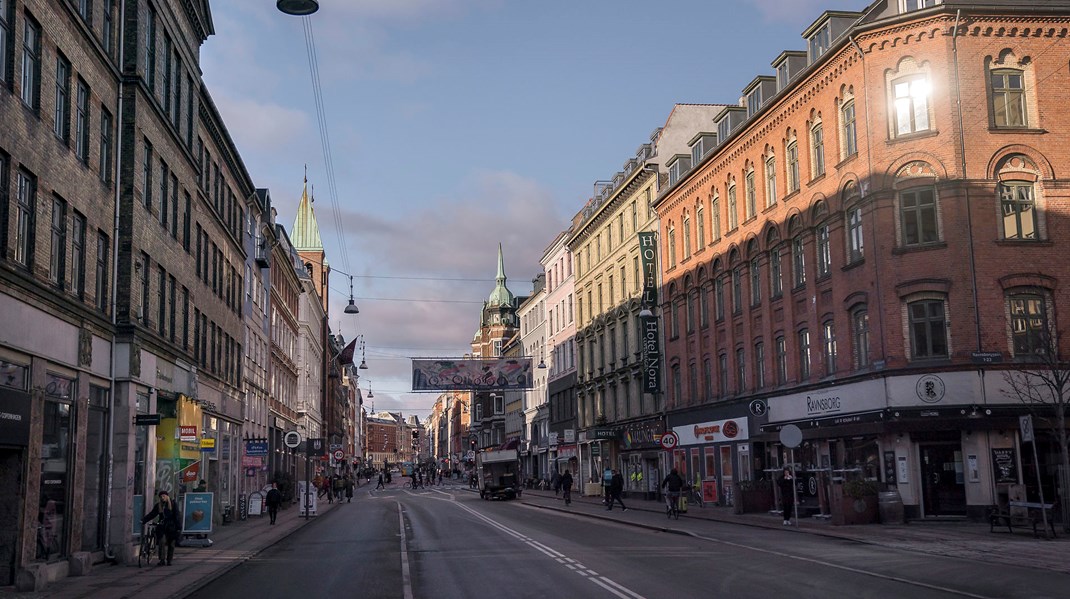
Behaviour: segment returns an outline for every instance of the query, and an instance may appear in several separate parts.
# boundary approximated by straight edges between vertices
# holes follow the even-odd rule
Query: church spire
[[[323,250],[322,243],[313,207],[308,194],[307,169],[301,198],[292,232],[291,239],[295,249],[299,251]]]
[[[490,295],[488,302],[491,307],[506,306],[511,306],[513,302],[514,298],[513,294],[509,291],[506,285],[506,276],[504,270],[504,263],[501,243],[499,243],[497,269],[496,284],[495,288]]]

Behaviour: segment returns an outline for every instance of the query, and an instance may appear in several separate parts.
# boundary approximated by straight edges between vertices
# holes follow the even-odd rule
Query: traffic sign
[[[1020,422],[1021,438],[1022,442],[1034,442],[1034,429],[1031,415],[1024,415],[1019,417]]]
[[[663,434],[660,440],[661,446],[665,449],[669,450],[673,449],[678,445],[679,441],[678,435],[674,432],[670,431]]]
[[[788,424],[781,429],[779,437],[782,444],[787,447],[792,449],[797,447],[801,444],[802,438],[802,433],[800,428],[793,424]]]
[[[333,451],[333,456],[336,461],[341,461],[344,457],[344,453],[341,449]]]
[[[298,447],[302,441],[300,433],[297,431],[288,431],[284,436],[284,444],[289,448],[293,449]]]

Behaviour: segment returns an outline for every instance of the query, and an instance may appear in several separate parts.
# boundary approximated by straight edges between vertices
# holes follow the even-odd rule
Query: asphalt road
[[[310,598],[349,597],[396,599],[501,597],[518,598],[612,598],[627,599],[739,597],[767,599],[771,597],[932,598],[1064,598],[1070,596],[1070,578],[1063,574],[912,553],[822,537],[712,522],[694,528],[696,536],[680,535],[510,502],[484,501],[460,486],[414,491],[396,489],[375,493],[366,491],[193,594],[194,598],[244,596]],[[665,522],[659,515],[631,510],[625,518],[653,524]]]

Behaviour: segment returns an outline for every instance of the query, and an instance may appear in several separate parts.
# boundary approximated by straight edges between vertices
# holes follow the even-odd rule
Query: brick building
[[[979,516],[986,506],[1018,496],[1037,499],[1031,452],[1023,450],[1016,434],[1022,403],[1010,394],[1004,374],[1043,351],[1049,334],[1066,327],[1056,316],[1070,309],[1060,287],[1070,204],[1064,172],[1070,124],[1062,107],[1067,83],[1065,37],[1070,29],[1070,2],[884,2],[857,13],[826,12],[803,33],[808,51],[783,53],[774,63],[775,76],[759,77],[744,90],[742,105],[726,107],[714,118],[715,143],[694,149],[694,159],[658,197],[669,428],[681,437],[671,462],[702,482],[708,499],[731,500],[733,481],[768,476],[788,458],[777,431],[791,423],[804,430],[794,461],[810,483],[804,506],[827,514],[829,482],[861,476],[900,492],[909,516]],[[1055,448],[1040,444],[1046,484],[1053,479]],[[993,462],[1009,456],[1014,467],[1006,471]],[[1067,352],[1065,335],[1058,335],[1058,352]]]

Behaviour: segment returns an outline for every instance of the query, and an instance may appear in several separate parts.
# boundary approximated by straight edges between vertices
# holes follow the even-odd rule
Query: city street
[[[575,502],[567,510],[560,501],[550,509],[540,509],[527,501],[484,501],[464,486],[455,485],[410,491],[397,485],[385,491],[360,490],[353,502],[338,507],[189,596],[199,598],[230,596],[351,596],[393,598],[507,596],[514,597],[758,597],[781,596],[808,597],[1063,597],[1068,583],[1066,574],[922,554],[826,537],[684,518],[670,523],[659,513],[636,509],[608,512],[596,504]],[[662,526],[691,532],[690,536],[659,530]]]

